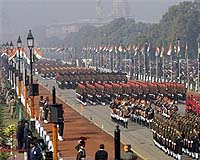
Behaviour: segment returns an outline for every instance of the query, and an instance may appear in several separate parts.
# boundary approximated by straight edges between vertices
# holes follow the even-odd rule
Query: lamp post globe
[[[22,42],[20,37],[19,35],[17,42],[17,48],[20,49],[21,49],[22,45]]]
[[[12,50],[14,47],[12,41],[10,43],[10,49]]]
[[[34,38],[31,32],[31,31],[30,29],[28,34],[27,41],[27,45],[29,49],[34,47]]]

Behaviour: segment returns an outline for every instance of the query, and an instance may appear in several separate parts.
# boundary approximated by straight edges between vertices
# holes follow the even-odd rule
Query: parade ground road
[[[110,110],[108,105],[104,106],[100,105],[92,106],[93,105],[88,105],[83,107],[76,99],[75,90],[69,89],[61,90],[57,85],[55,80],[47,80],[41,79],[39,75],[38,75],[34,78],[38,77],[38,83],[44,86],[46,86],[50,91],[54,85],[56,88],[56,95],[72,107],[72,108],[91,121],[100,128],[102,129],[109,134],[113,136],[115,128],[116,128],[116,123],[112,122],[110,116]],[[147,128],[130,121],[129,122],[128,129],[126,129],[120,126],[121,134],[121,142],[125,144],[131,144],[132,147],[135,152],[136,153],[145,160],[171,160],[175,159],[169,156],[168,156],[163,152],[157,148],[154,144],[152,140],[152,132]],[[182,156],[182,160],[188,160],[192,158],[190,158],[186,156]]]

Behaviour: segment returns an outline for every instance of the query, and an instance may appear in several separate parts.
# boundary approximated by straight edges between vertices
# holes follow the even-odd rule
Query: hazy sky
[[[8,31],[13,32],[17,32],[28,31],[28,29],[36,26],[47,25],[57,23],[66,23],[83,19],[92,19],[96,18],[96,0],[0,0],[0,32]],[[159,22],[162,16],[167,10],[169,6],[176,4],[185,0],[128,0],[130,5],[130,15],[135,18],[136,21],[151,22]],[[103,10],[103,16],[107,18],[111,16],[112,4],[112,0],[102,0]]]

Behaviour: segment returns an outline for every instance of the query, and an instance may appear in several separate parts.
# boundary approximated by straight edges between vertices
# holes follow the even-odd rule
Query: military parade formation
[[[187,154],[188,155],[194,159],[198,160],[199,156],[199,148],[200,128],[200,117],[194,115],[190,113],[186,113],[185,115],[175,114],[172,116],[168,118],[159,115],[154,117],[154,119],[151,128],[152,128],[153,136],[153,140],[156,146],[166,153],[167,154],[179,160],[181,159],[181,155],[183,154]]]
[[[85,105],[109,105],[110,109],[110,117],[113,122],[122,125],[126,130],[128,127],[128,123],[133,122],[151,129],[153,134],[153,141],[155,145],[167,154],[179,160],[182,154],[186,154],[195,159],[199,159],[200,120],[199,115],[199,101],[198,97],[190,96],[185,95],[187,90],[185,85],[177,82],[147,82],[131,79],[128,78],[126,74],[120,71],[116,72],[104,72],[88,67],[77,67],[64,63],[57,62],[52,60],[44,59],[34,64],[34,73],[41,75],[41,78],[47,81],[50,79],[55,80],[59,88],[63,90],[66,89],[76,89],[76,100]],[[7,97],[7,103],[10,109],[11,116],[13,119],[16,115],[16,103],[17,105],[16,95],[8,94]],[[178,114],[178,103],[186,103],[186,110],[189,112],[184,115]],[[43,110],[42,104],[41,106],[40,113],[40,118],[46,120]]]
[[[179,160],[184,153],[195,159],[199,158],[199,153],[200,123],[200,119],[198,115],[193,115],[187,107],[192,102],[186,95],[186,87],[184,84],[173,82],[146,82],[134,80],[128,80],[125,74],[119,73],[108,73],[98,72],[90,68],[73,68],[69,66],[64,67],[54,66],[55,64],[45,69],[41,69],[41,74],[47,79],[45,72],[51,73],[55,78],[60,89],[76,89],[77,100],[84,105],[90,105],[88,104],[96,105],[98,104],[103,105],[108,104],[110,107],[110,114],[112,122],[119,124],[125,128],[128,128],[128,122],[131,121],[147,127],[151,129],[153,134],[153,142],[157,147],[167,154]],[[182,103],[186,102],[186,110],[189,112],[184,115],[178,114],[178,103]],[[194,110],[198,110],[197,106]],[[193,105],[194,107],[198,105]]]

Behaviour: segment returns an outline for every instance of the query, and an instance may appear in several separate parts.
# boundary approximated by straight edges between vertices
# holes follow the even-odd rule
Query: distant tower
[[[103,9],[102,8],[102,1],[101,0],[97,0],[96,11],[97,18],[98,20],[102,20]]]
[[[130,13],[128,0],[113,0],[112,3],[112,14],[113,18],[117,18],[121,17],[128,18]]]

